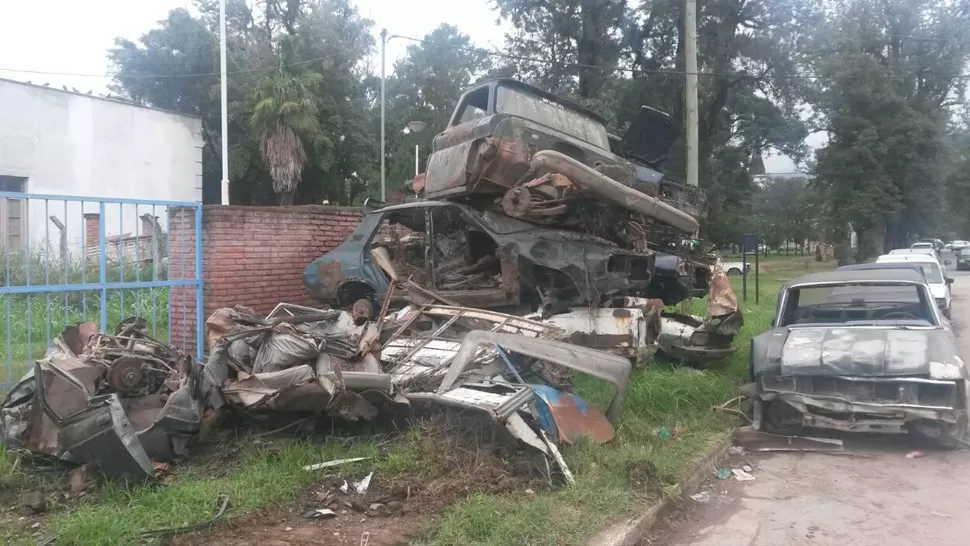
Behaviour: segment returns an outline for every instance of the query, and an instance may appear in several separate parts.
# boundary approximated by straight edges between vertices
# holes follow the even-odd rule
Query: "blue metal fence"
[[[0,251],[3,261],[0,288],[0,339],[6,339],[0,346],[0,393],[21,377],[35,359],[40,358],[64,327],[87,321],[95,322],[103,332],[112,332],[118,322],[135,315],[146,320],[150,334],[157,339],[181,345],[194,345],[196,356],[200,358],[203,346],[202,239],[201,235],[202,203],[34,194],[0,191]],[[179,331],[173,332],[172,315],[176,313]]]

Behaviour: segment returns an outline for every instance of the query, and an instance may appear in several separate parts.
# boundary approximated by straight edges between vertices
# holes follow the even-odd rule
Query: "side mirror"
[[[947,277],[945,280],[946,284],[949,285],[953,284],[955,279]]]
[[[945,260],[944,263],[944,265],[948,265],[946,266],[952,265],[952,261],[950,260]]]

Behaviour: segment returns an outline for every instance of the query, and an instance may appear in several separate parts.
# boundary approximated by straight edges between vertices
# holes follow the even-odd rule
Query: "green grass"
[[[755,304],[753,278],[749,277],[748,302],[739,302],[744,312],[744,327],[735,341],[736,353],[716,370],[708,370],[698,374],[686,374],[676,371],[669,361],[653,360],[633,375],[615,440],[607,445],[565,447],[564,454],[576,478],[576,485],[528,497],[522,494],[476,494],[448,509],[441,520],[426,530],[420,542],[430,546],[459,544],[489,546],[526,543],[531,546],[584,544],[611,521],[617,521],[641,512],[646,501],[665,495],[679,496],[676,485],[689,462],[722,438],[737,421],[733,418],[715,414],[711,408],[737,396],[737,387],[746,381],[749,346],[752,337],[770,328],[780,286],[794,276],[834,267],[834,262],[819,265],[808,257],[782,261],[760,277],[760,302]],[[656,469],[656,487],[644,489],[631,484],[630,470],[645,463]],[[607,388],[593,380],[580,382],[577,391],[595,402],[607,401]],[[673,436],[666,441],[657,434],[659,427],[667,427]],[[741,279],[732,279],[740,301],[741,297]],[[693,311],[702,312],[702,305],[695,305]]]
[[[750,338],[770,328],[779,286],[794,275],[834,267],[834,263],[816,264],[808,259],[792,259],[761,275],[761,301],[755,305],[752,281],[747,302],[741,302],[745,324],[735,343],[736,353],[715,370],[685,374],[672,363],[660,359],[644,362],[632,378],[614,441],[601,446],[583,443],[563,449],[577,484],[547,491],[503,493],[475,493],[450,507],[427,525],[417,542],[428,545],[581,545],[610,522],[638,514],[650,499],[680,495],[676,485],[690,461],[725,436],[737,420],[713,412],[711,408],[735,396],[738,386],[745,381]],[[371,471],[383,478],[417,472],[430,478],[466,472],[445,460],[453,450],[440,444],[429,445],[428,436],[419,430],[384,445],[363,442],[347,446],[339,442],[316,443],[294,440],[248,446],[243,456],[228,455],[216,464],[195,458],[175,472],[174,480],[164,485],[105,483],[81,504],[53,511],[44,527],[44,533],[58,535],[58,544],[134,544],[142,531],[202,522],[211,517],[219,495],[230,494],[230,519],[237,519],[268,505],[292,502],[309,486],[329,474]],[[604,382],[582,377],[576,382],[579,394],[602,406],[613,394]],[[371,456],[375,459],[347,467],[304,473],[303,465],[351,456]],[[665,440],[656,431],[665,426],[673,435]],[[740,279],[732,278],[740,299]],[[12,534],[7,541],[21,540],[26,537]]]
[[[0,295],[0,384],[16,381],[31,365],[34,360],[43,357],[49,343],[67,326],[86,321],[100,322],[100,290],[59,293],[45,293]],[[20,287],[30,285],[61,284],[74,284],[98,282],[100,273],[93,259],[72,259],[66,264],[41,252],[32,252],[30,256],[10,254],[8,261],[0,263],[0,286]],[[169,300],[169,288],[114,290],[107,292],[106,305],[106,326],[109,331],[122,319],[133,316],[144,317],[149,323],[149,333],[162,340],[168,340]],[[126,264],[123,272],[118,264],[109,264],[106,273],[106,281],[151,281],[152,277],[152,264]],[[167,271],[159,266],[154,278],[161,280],[167,279]]]
[[[235,460],[190,464],[176,471],[174,479],[168,484],[128,484],[107,481],[83,503],[52,514],[44,530],[45,534],[56,536],[58,545],[120,545],[137,543],[142,532],[203,522],[211,518],[221,495],[228,495],[230,500],[229,517],[238,517],[272,504],[291,500],[307,486],[330,474],[365,473],[373,470],[377,476],[414,470],[423,463],[415,457],[421,452],[413,445],[414,439],[406,438],[385,448],[374,442],[363,442],[350,445],[336,442],[313,443],[296,440],[261,444],[249,449],[247,454]],[[369,457],[373,459],[334,468],[308,472],[302,466],[343,457]],[[8,536],[7,540],[18,540],[17,536]]]

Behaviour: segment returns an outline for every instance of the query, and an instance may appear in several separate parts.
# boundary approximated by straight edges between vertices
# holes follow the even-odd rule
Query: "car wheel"
[[[727,275],[732,276],[740,275],[741,274],[741,270],[737,268],[732,268],[728,270]]]
[[[948,450],[970,447],[970,441],[968,441],[968,422],[965,414],[960,422],[955,424],[926,420],[920,420],[912,422],[908,425],[909,430],[921,438],[928,440],[941,449]]]
[[[802,414],[794,407],[780,400],[774,400],[765,402],[764,417],[762,428],[765,432],[782,435],[794,435],[799,433],[802,428]]]

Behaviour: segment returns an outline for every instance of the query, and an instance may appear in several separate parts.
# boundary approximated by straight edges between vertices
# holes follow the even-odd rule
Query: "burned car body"
[[[752,400],[755,425],[771,432],[785,432],[804,426],[850,431],[898,433],[915,432],[931,437],[948,446],[960,445],[966,439],[967,421],[968,374],[948,322],[942,319],[921,273],[904,269],[833,271],[790,280],[781,290],[773,329],[752,339],[750,362],[751,384],[745,386],[746,393]]]
[[[664,178],[656,167],[669,150],[679,131],[668,115],[644,106],[619,144],[612,144],[603,119],[592,111],[570,101],[515,80],[501,79],[487,82],[462,94],[448,128],[436,137],[429,160],[423,190],[425,199],[467,200],[479,207],[499,206],[505,214],[537,223],[594,233],[630,249],[646,242],[645,227],[657,221],[687,234],[697,230],[698,222],[694,216],[634,187],[640,179],[648,185]],[[637,158],[636,164],[625,157]]]
[[[394,280],[411,279],[456,303],[480,307],[517,306],[531,301],[534,307],[542,305],[597,305],[604,298],[615,295],[646,293],[654,268],[654,254],[651,250],[638,251],[626,250],[597,236],[540,227],[490,211],[481,212],[465,205],[449,202],[423,201],[388,207],[369,213],[345,243],[308,265],[304,271],[304,284],[313,297],[322,302],[345,306],[365,298],[375,309]]]

